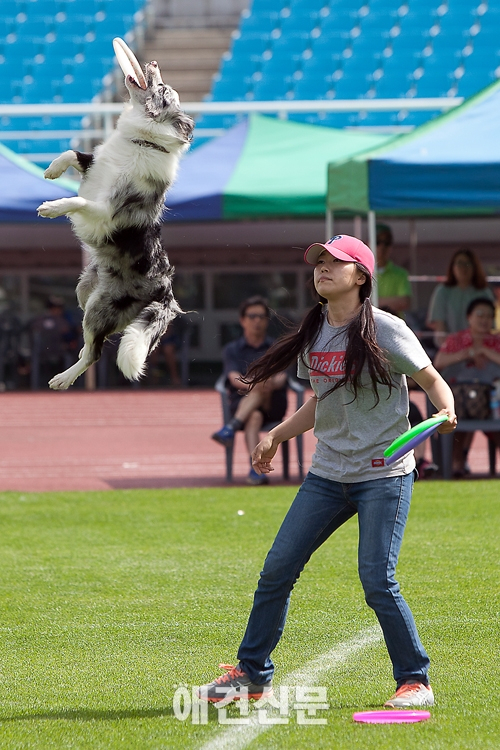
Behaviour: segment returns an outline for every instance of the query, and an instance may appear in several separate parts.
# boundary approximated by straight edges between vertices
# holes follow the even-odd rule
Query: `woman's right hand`
[[[262,474],[267,474],[274,470],[274,468],[271,463],[277,451],[279,444],[270,431],[256,447],[252,453],[252,465],[256,472]]]

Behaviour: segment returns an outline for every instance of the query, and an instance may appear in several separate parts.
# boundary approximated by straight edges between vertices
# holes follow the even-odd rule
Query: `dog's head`
[[[131,75],[126,77],[125,83],[133,102],[143,107],[146,116],[159,123],[169,120],[183,136],[186,141],[190,140],[194,125],[194,121],[181,110],[179,96],[175,90],[163,82],[157,61],[153,61],[145,65],[144,77],[146,82],[146,88],[141,88]]]
[[[180,137],[186,143],[190,141],[194,127],[194,121],[181,110],[179,97],[177,92],[163,82],[158,64],[155,60],[146,64],[143,71],[133,53],[122,40],[114,40],[119,41],[119,45],[114,45],[118,60],[125,75],[125,84],[130,96],[131,102],[134,108],[140,108],[145,116],[153,122],[162,123],[169,122],[174,126]]]

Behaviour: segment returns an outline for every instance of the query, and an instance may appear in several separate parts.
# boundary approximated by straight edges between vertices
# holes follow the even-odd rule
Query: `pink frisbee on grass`
[[[353,721],[361,723],[383,724],[394,723],[414,723],[427,720],[431,716],[430,712],[421,710],[413,711],[402,709],[386,710],[359,712],[353,714]]]

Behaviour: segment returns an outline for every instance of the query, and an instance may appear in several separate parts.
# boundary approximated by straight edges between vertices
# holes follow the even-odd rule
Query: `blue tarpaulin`
[[[19,156],[0,143],[0,222],[44,222],[48,220],[39,218],[36,211],[37,207],[43,202],[76,195],[78,188],[78,183],[68,179],[60,178],[54,181],[44,179],[43,170]],[[58,221],[65,221],[64,216]]]

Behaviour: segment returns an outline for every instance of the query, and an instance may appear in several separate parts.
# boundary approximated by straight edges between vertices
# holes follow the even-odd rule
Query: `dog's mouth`
[[[113,39],[113,46],[117,60],[123,72],[127,79],[140,88],[145,90],[148,86],[142,69],[134,54],[122,38],[117,37]]]

